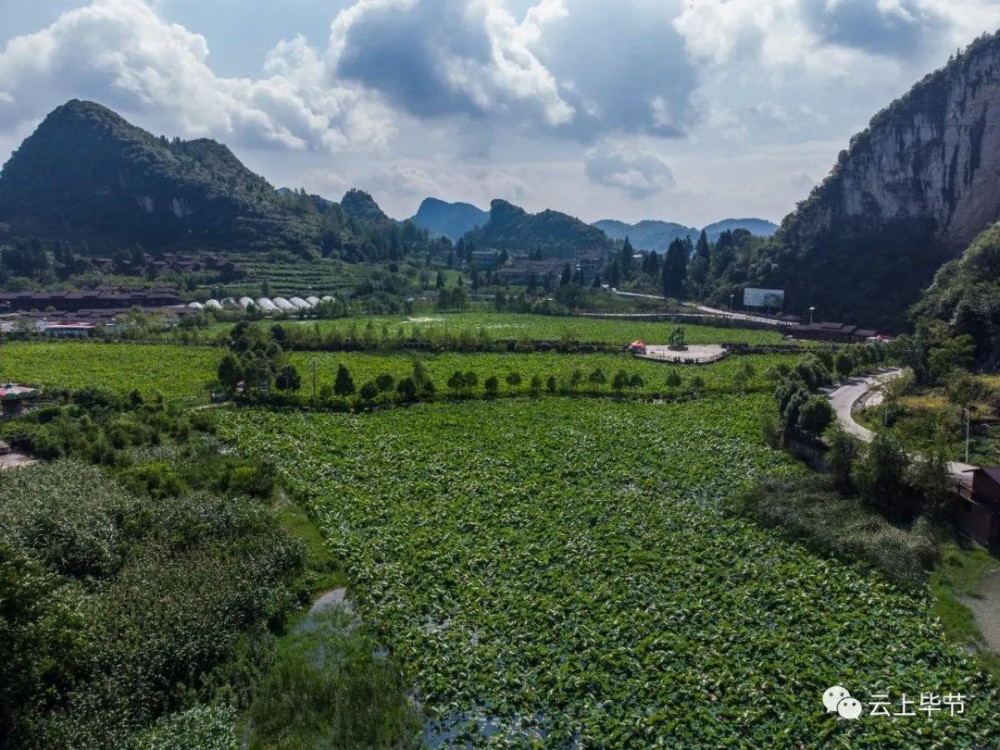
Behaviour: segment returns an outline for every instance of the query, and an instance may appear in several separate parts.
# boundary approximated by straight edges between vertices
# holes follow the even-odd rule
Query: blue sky
[[[698,225],[729,216],[759,216],[779,221],[828,171],[847,141],[873,114],[977,36],[1000,26],[999,0],[526,0],[5,0],[0,7],[0,161],[50,112],[69,98],[93,98],[157,134],[215,138],[228,144],[249,166],[279,186],[303,187],[336,200],[354,185],[369,190],[393,217],[409,216],[428,195],[486,205],[496,196],[535,211],[552,207],[584,218],[663,219]]]

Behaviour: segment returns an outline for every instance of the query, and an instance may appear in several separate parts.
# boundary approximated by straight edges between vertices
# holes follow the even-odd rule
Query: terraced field
[[[423,739],[427,745],[678,748],[973,747],[1000,737],[999,694],[959,648],[948,645],[925,603],[859,569],[820,558],[740,519],[723,516],[719,503],[761,475],[794,471],[785,457],[760,445],[754,414],[767,396],[709,398],[677,406],[561,399],[484,401],[423,405],[356,416],[228,412],[225,430],[242,451],[277,461],[287,487],[307,501],[352,579],[350,596],[380,641],[399,662],[430,718]],[[843,684],[865,705],[879,693],[900,694],[963,694],[965,712],[893,718],[866,715],[853,722],[826,713],[820,698],[834,684]]]

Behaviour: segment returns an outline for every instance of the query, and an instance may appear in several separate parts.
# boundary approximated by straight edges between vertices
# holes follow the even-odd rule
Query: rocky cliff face
[[[983,230],[1000,219],[1000,33],[979,39],[943,69],[926,77],[905,96],[874,117],[868,129],[852,138],[849,150],[842,152],[830,176],[784,221],[773,245],[765,250],[750,274],[750,282],[788,287],[787,301],[793,310],[815,305],[828,319],[838,318],[890,328],[905,326],[907,306],[914,303],[942,264],[957,255]]]
[[[843,153],[832,177],[819,188],[812,201],[793,219],[790,235],[801,239],[835,230],[839,221],[857,219],[880,224],[912,220],[933,220],[936,237],[947,247],[958,251],[1000,217],[1000,83],[1000,35],[981,40],[943,70],[929,76],[904,97],[874,118],[869,129],[854,138],[850,151]]]

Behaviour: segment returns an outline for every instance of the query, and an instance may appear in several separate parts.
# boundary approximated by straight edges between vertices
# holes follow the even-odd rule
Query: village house
[[[977,468],[966,472],[968,476],[957,484],[957,499],[954,516],[956,524],[977,541],[987,546],[995,546],[1000,544],[1000,468]]]

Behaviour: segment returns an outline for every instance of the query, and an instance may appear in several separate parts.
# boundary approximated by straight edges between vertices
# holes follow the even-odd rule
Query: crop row
[[[615,747],[970,747],[1000,736],[996,691],[964,652],[947,644],[923,601],[903,593],[869,572],[815,556],[748,522],[719,513],[719,501],[764,476],[792,471],[784,457],[761,446],[754,414],[768,397],[752,396],[663,405],[559,399],[430,404],[360,415],[294,415],[248,410],[227,413],[225,431],[243,452],[277,461],[288,488],[306,499],[352,579],[350,596],[379,639],[400,663],[418,698],[432,716],[424,735],[426,744],[469,743],[476,746]],[[844,684],[863,703],[876,694],[962,693],[966,713],[843,721],[825,713],[820,697],[834,684]]]

